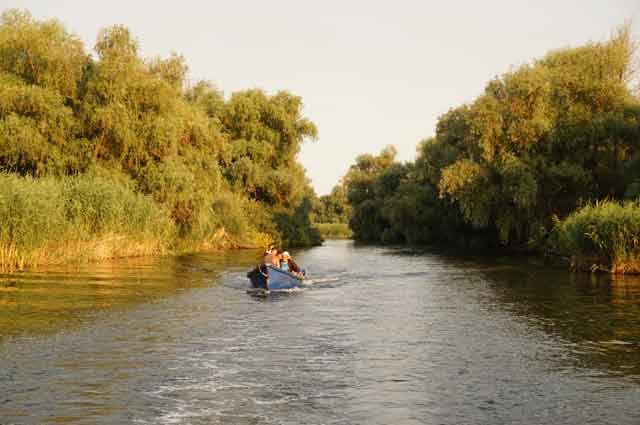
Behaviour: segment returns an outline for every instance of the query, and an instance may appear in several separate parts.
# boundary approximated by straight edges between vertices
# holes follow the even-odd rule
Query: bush
[[[586,205],[570,215],[565,219],[556,223],[555,231],[559,247],[571,257],[573,268],[578,270],[605,271],[616,273],[640,273],[640,202],[631,202],[621,203],[610,201],[603,201]]]

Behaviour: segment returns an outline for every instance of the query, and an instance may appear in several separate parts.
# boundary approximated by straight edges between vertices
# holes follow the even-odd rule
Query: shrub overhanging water
[[[571,256],[572,267],[577,270],[606,271],[614,273],[640,273],[640,201],[630,201],[623,203],[608,200],[589,204],[581,208],[556,224],[555,228],[560,246],[564,251]]]

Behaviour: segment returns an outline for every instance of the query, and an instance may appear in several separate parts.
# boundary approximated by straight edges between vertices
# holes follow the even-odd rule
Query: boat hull
[[[286,290],[298,288],[304,286],[303,280],[290,273],[269,265],[268,282],[268,290]]]

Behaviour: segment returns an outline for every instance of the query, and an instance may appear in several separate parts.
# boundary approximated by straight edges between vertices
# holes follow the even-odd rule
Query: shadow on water
[[[579,366],[596,367],[610,373],[633,376],[640,380],[640,278],[636,276],[616,276],[573,273],[555,269],[541,269],[536,265],[482,272],[491,282],[490,287],[501,305],[517,317],[572,346],[575,361]]]
[[[459,281],[468,282],[481,277],[476,283],[487,286],[493,297],[484,300],[486,308],[501,310],[531,327],[540,330],[555,339],[573,354],[565,360],[579,367],[598,368],[606,374],[622,375],[640,379],[640,276],[632,276],[582,273],[573,273],[562,267],[550,265],[540,258],[521,256],[512,257],[484,255],[452,254],[429,250],[400,247],[390,250],[385,254],[419,258],[428,255],[434,256],[464,272]],[[410,276],[415,273],[408,272],[404,276]]]

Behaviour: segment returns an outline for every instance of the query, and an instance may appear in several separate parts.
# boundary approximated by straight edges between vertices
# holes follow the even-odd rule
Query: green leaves
[[[295,160],[303,141],[317,137],[317,131],[314,124],[301,115],[302,103],[300,98],[281,91],[274,96],[269,96],[260,90],[248,90],[242,92],[234,93],[229,101],[222,109],[222,118],[223,130],[231,140],[230,158],[225,173],[232,187],[237,189],[244,188],[253,199],[274,207],[296,208],[300,203],[306,192],[310,190],[302,168]]]
[[[98,35],[94,49],[102,60],[116,59],[124,62],[127,61],[138,62],[138,43],[131,34],[128,28],[121,25],[113,25],[113,26],[102,29]]]
[[[632,47],[628,32],[623,30],[609,42],[593,43],[583,47],[553,52],[543,59],[509,73],[489,83],[484,94],[471,104],[442,117],[438,127],[437,141],[457,148],[458,161],[444,168],[439,185],[441,195],[454,200],[468,221],[478,227],[495,227],[502,243],[517,244],[527,242],[531,222],[542,222],[549,226],[552,214],[566,215],[577,206],[580,199],[620,196],[624,191],[623,162],[638,151],[638,112],[629,113],[629,103],[639,104],[631,95],[626,83],[629,72]],[[436,167],[444,161],[436,155],[444,149],[435,150],[436,142],[431,142],[418,161]],[[432,181],[438,172],[430,171]]]
[[[15,10],[9,10],[0,15],[0,72],[9,73],[18,77],[28,84],[46,87],[60,93],[64,98],[72,101],[76,99],[78,92],[78,86],[83,72],[83,68],[89,61],[89,56],[85,53],[82,43],[78,37],[67,32],[59,22],[52,20],[38,22],[27,12]]]
[[[462,159],[457,161],[443,170],[439,188],[441,197],[450,196],[458,205],[465,218],[475,227],[482,228],[487,226],[491,218],[491,214],[492,210],[491,205],[494,199],[495,194],[495,190],[491,190],[491,177],[488,169],[473,161],[468,159]]]
[[[504,74],[488,83],[483,94],[469,104],[454,108],[439,118],[435,137],[420,141],[415,164],[397,164],[391,150],[378,156],[360,155],[343,180],[353,209],[352,224],[355,238],[388,242],[431,242],[440,240],[473,245],[481,238],[490,245],[522,246],[532,243],[543,243],[553,224],[553,217],[565,217],[589,199],[635,197],[640,179],[640,102],[629,90],[634,47],[628,27],[624,27],[609,41],[552,52],[543,58]]]
[[[177,229],[179,249],[205,245],[220,237],[247,239],[251,235],[262,242],[265,238],[258,230],[271,233],[273,240],[282,236],[270,222],[273,208],[293,214],[313,192],[302,168],[296,158],[302,143],[317,136],[316,126],[302,114],[302,99],[284,91],[271,95],[256,89],[234,93],[227,102],[222,93],[209,83],[201,82],[186,88],[188,69],[182,56],[174,54],[167,58],[144,58],[140,56],[138,43],[127,27],[117,25],[102,29],[94,46],[96,58],[87,55],[78,37],[69,33],[57,21],[37,21],[29,13],[12,10],[0,15],[0,170],[37,177],[75,175],[98,169],[105,175],[123,177],[133,182],[131,188],[150,196],[157,208],[168,211]],[[99,201],[87,202],[87,208]],[[313,233],[307,225],[307,237]],[[310,214],[304,207],[301,213]]]
[[[347,196],[344,187],[341,185],[335,185],[330,194],[322,196],[316,199],[313,209],[312,220],[316,223],[335,224],[339,223],[344,224],[348,223],[351,215],[351,208],[347,201]]]

